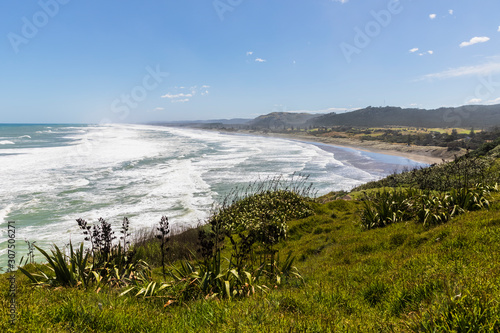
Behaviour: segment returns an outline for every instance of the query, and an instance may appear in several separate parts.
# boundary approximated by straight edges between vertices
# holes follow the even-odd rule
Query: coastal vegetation
[[[311,135],[318,137],[347,138],[362,141],[376,141],[394,144],[406,144],[406,145],[445,147],[450,151],[457,151],[464,150],[468,151],[477,149],[485,142],[491,141],[498,137],[500,132],[500,128],[495,127],[488,130],[479,130],[459,128],[442,129],[436,128],[393,127],[371,128],[366,128],[346,126],[336,126],[334,127],[326,127],[312,128],[306,132]]]
[[[85,244],[47,250],[35,246],[47,263],[27,262],[15,272],[17,320],[13,326],[9,322],[9,281],[5,278],[0,279],[1,331],[94,332],[259,332],[263,331],[290,332],[500,332],[500,265],[497,259],[500,253],[499,139],[495,138],[451,162],[403,172],[358,187],[347,193],[333,193],[317,198],[306,177],[299,176],[289,182],[280,177],[254,183],[229,193],[214,209],[206,222],[189,230],[171,231],[168,217],[161,217],[153,229],[131,236],[128,228],[134,220],[123,219],[118,237],[104,218],[92,225],[82,218],[76,221],[86,239]]]

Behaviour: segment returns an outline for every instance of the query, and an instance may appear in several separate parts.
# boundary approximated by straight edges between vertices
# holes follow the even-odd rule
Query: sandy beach
[[[227,131],[216,130],[223,133],[242,134],[282,138],[301,141],[327,144],[340,147],[351,148],[363,151],[390,155],[404,157],[420,163],[433,164],[453,160],[455,156],[463,155],[465,151],[453,152],[448,151],[446,147],[428,146],[410,146],[403,144],[394,144],[378,141],[364,141],[346,138],[319,137],[300,133],[278,133],[242,130],[236,131]]]

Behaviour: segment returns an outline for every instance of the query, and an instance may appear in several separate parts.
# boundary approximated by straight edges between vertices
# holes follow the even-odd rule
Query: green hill
[[[278,112],[274,112],[272,113],[260,116],[249,122],[245,124],[251,128],[281,129],[286,128],[293,126],[302,126],[308,121],[318,116],[307,113],[300,113]]]
[[[369,107],[355,111],[338,114],[332,113],[317,117],[312,119],[307,122],[308,125],[317,126],[353,126],[368,127],[401,126],[420,127],[433,128],[437,127],[444,128],[450,127],[475,128],[487,128],[500,125],[500,105],[469,105],[453,108],[442,108],[430,110],[418,109],[405,109],[398,107]]]

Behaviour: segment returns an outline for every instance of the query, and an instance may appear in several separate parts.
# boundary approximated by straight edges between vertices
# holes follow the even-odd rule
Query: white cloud
[[[488,37],[474,37],[470,39],[471,40],[467,42],[463,42],[458,46],[462,47],[466,47],[475,44],[479,43],[483,43],[488,41],[491,39]]]
[[[191,97],[194,95],[192,94],[183,94],[185,93],[173,94],[168,93],[160,97],[162,98],[175,99],[186,97]]]
[[[413,53],[419,50],[419,48],[413,48],[408,51],[411,53]]]
[[[435,52],[431,50],[430,50],[426,52],[419,53],[419,56],[427,55],[427,54],[431,55]]]
[[[435,19],[436,18],[436,14],[430,14],[429,17],[431,19]]]
[[[333,1],[339,2],[343,4],[348,2],[350,0],[335,0]]]
[[[253,54],[253,51],[249,51],[245,54],[248,56]]]
[[[489,105],[495,104],[499,104],[500,102],[500,97],[497,98],[492,100],[489,100],[487,101],[483,104],[491,104]]]
[[[465,103],[469,104],[478,104],[482,102],[482,99],[477,98],[473,98],[471,99]]]
[[[465,66],[446,70],[441,72],[428,74],[421,77],[420,79],[445,79],[465,76],[478,75],[490,75],[494,73],[500,73],[500,62],[491,62],[483,64],[474,66]]]
[[[500,32],[500,26],[499,26],[497,31]]]
[[[261,58],[257,58],[256,57],[255,62],[257,62],[261,63],[266,62],[266,60]]]
[[[448,13],[451,15],[453,15],[454,11],[455,10],[451,9],[447,11],[449,12]]]
[[[181,102],[185,102],[189,101],[189,98],[193,97],[193,94],[189,93],[188,94],[182,93],[174,94],[168,93],[166,94],[161,96],[161,98],[166,98],[170,100],[172,104],[173,103]]]
[[[157,107],[153,110],[156,111],[162,111],[165,109],[162,107]]]
[[[210,86],[208,85],[203,85],[199,89],[197,85],[195,85],[188,88],[175,86],[174,89],[176,89],[176,93],[172,93],[170,92],[165,94],[160,97],[169,99],[173,103],[181,103],[188,102],[192,98],[199,94],[203,96],[209,94],[208,88],[209,90]],[[179,92],[179,88],[185,91],[183,92]]]

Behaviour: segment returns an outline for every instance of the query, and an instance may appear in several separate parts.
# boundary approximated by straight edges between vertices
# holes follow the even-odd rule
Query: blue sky
[[[0,122],[140,122],[244,117],[249,118],[275,111],[340,112],[361,107],[391,105],[404,107],[433,108],[468,104],[500,104],[500,2],[496,0],[375,0],[371,1],[293,0],[250,0],[116,1],[41,0],[37,1],[3,1],[0,5],[0,74]]]

